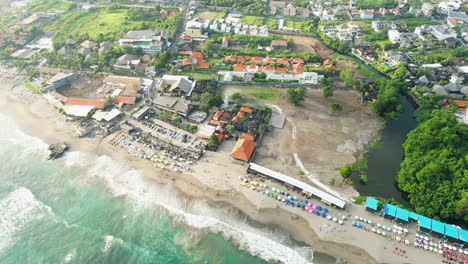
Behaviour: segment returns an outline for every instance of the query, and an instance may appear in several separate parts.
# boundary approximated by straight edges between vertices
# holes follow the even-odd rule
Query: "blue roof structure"
[[[417,214],[413,212],[409,212],[409,218],[416,220],[419,220],[420,215]]]
[[[468,243],[468,231],[463,229],[461,229],[459,230],[460,240],[466,242],[464,243]]]
[[[375,199],[371,197],[367,197],[366,202],[366,207],[371,208],[369,209],[377,210],[378,206],[378,200]]]
[[[408,210],[400,208],[398,208],[396,214],[396,218],[401,219],[399,220],[403,220],[407,222],[409,221],[408,217],[409,219],[410,212]]]
[[[419,219],[419,226],[430,230],[431,228],[431,219],[423,216],[420,216]]]
[[[445,224],[445,235],[456,239],[459,239],[458,232],[458,228],[451,225]]]
[[[431,230],[441,234],[445,234],[445,230],[444,226],[445,224],[441,222],[434,220],[432,220],[431,222],[431,226],[432,224]]]
[[[385,203],[384,209],[384,213],[391,216],[395,217],[396,215],[397,207],[393,205],[387,203],[386,205]]]

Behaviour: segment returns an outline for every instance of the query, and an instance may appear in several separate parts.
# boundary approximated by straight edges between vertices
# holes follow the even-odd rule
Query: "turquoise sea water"
[[[55,161],[45,161],[46,145],[38,139],[19,132],[10,118],[0,115],[3,126],[0,132],[0,263],[165,263],[169,264],[200,263],[250,263],[254,264],[267,263],[263,258],[272,262],[283,261],[289,263],[311,263],[312,251],[309,247],[294,246],[288,235],[268,229],[258,230],[243,223],[241,216],[230,214],[232,208],[210,208],[205,202],[188,200],[176,195],[171,187],[146,181],[141,172],[132,170],[106,157],[97,157],[86,153],[72,152]],[[224,238],[235,240],[235,244]]]

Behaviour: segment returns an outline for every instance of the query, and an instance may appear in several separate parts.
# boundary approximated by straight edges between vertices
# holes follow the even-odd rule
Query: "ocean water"
[[[295,263],[321,263],[313,260],[313,249],[295,243],[285,232],[268,227],[258,228],[244,222],[242,213],[228,206],[210,206],[206,201],[189,199],[177,193],[172,186],[158,184],[146,179],[141,171],[134,170],[105,156],[96,156],[90,153],[70,152],[60,159],[46,162],[47,145],[39,139],[23,133],[11,117],[0,113],[0,221],[0,263],[162,263],[166,264],[218,263]]]

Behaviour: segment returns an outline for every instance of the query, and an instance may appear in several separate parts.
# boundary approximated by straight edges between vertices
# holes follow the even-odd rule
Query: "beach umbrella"
[[[342,218],[344,220],[346,220],[347,219],[345,215],[343,215]]]
[[[352,226],[356,226],[356,222],[353,221],[352,224]]]
[[[398,231],[398,235],[402,235],[402,232],[400,231]]]
[[[284,202],[287,200],[283,198],[281,200]]]
[[[359,217],[359,220],[362,221],[364,220],[363,217]]]
[[[439,254],[443,254],[443,251],[441,250],[438,251]]]
[[[255,186],[251,186],[251,189],[254,190],[255,190]]]
[[[310,202],[307,200],[302,201],[305,203],[306,203]]]
[[[359,220],[359,216],[355,216],[355,220]]]
[[[377,234],[381,235],[379,234],[383,233],[379,230],[377,230]]]
[[[432,251],[433,251],[433,247],[429,247],[429,250]]]
[[[317,205],[315,205],[311,206],[315,209],[317,209]]]
[[[399,225],[398,230],[402,231],[403,229],[404,228],[400,226]]]
[[[309,203],[308,202],[308,206],[311,207],[313,206],[313,204]]]
[[[401,239],[398,235],[396,238],[397,241],[400,241]]]
[[[395,229],[398,229],[398,226],[397,225],[393,225],[394,230]]]
[[[426,236],[425,235],[424,240],[428,240],[430,239]]]
[[[383,237],[384,236],[387,236],[387,233],[386,232],[382,232]]]
[[[327,218],[328,220],[332,220],[332,216],[328,215]]]
[[[294,195],[293,200],[297,200],[297,196],[296,198]]]
[[[326,214],[324,213],[322,213],[322,217],[326,217]]]
[[[272,187],[271,191],[272,190],[274,193],[276,190],[276,188]]]
[[[309,211],[308,210],[311,208],[306,206],[305,209],[305,210]]]
[[[375,230],[377,229],[373,228],[370,230],[375,233],[377,231]]]
[[[345,223],[341,220],[340,220],[337,222],[341,225],[343,225]]]
[[[419,236],[419,234],[415,234],[416,238],[420,237]]]
[[[468,255],[468,250],[464,250],[463,253],[466,255]]]
[[[318,211],[319,210],[322,210],[322,207],[321,206],[317,206]]]
[[[269,194],[269,191],[265,191],[266,194]]]
[[[372,221],[370,220],[367,221],[368,224],[372,224]]]
[[[408,245],[410,244],[410,241],[409,240],[405,240],[405,244]]]
[[[311,209],[308,210],[309,213],[313,213],[314,211]]]
[[[429,247],[426,245],[424,247],[425,250],[428,250]]]
[[[291,196],[287,196],[288,199],[291,199]]]
[[[439,244],[438,247],[438,249],[442,249],[443,248],[442,245]]]
[[[382,228],[386,230],[388,228],[386,226],[382,226]]]
[[[325,213],[328,213],[329,210],[326,208],[323,209]]]
[[[383,226],[379,223],[378,225],[377,223],[377,227],[380,228]]]
[[[406,233],[410,232],[409,231],[409,230],[405,228],[403,231]]]
[[[336,222],[339,220],[337,218],[333,218],[333,221]]]
[[[280,196],[278,196],[277,199],[280,200],[283,198]]]
[[[455,247],[451,248],[454,250],[452,251],[457,251],[457,248]]]
[[[315,214],[318,216],[320,216],[320,212],[319,211],[315,211]]]
[[[305,208],[305,205],[303,204],[302,203],[301,208]]]
[[[418,247],[416,246],[420,245],[416,242],[414,242],[414,246]]]

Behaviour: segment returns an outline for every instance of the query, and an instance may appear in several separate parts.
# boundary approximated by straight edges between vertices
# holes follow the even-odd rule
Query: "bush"
[[[325,99],[326,98],[333,96],[333,88],[330,86],[325,86],[322,91],[322,95]]]
[[[352,169],[350,165],[344,165],[339,171],[343,178],[348,179],[350,176],[352,172]]]

